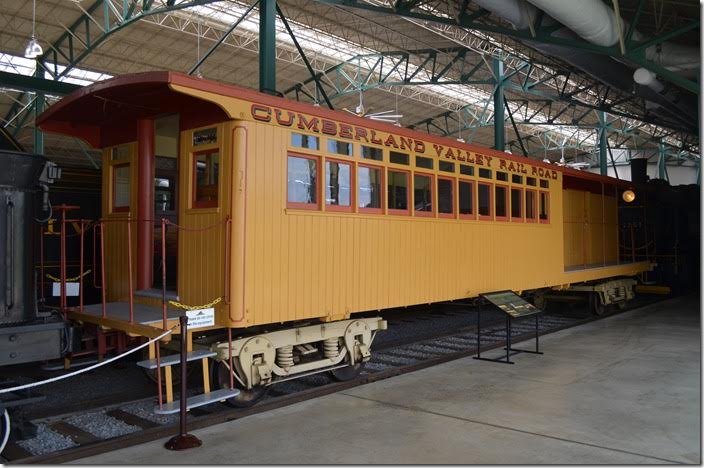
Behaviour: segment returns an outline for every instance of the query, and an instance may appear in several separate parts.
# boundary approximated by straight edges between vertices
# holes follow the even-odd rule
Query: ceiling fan
[[[377,121],[393,124],[397,126],[401,126],[399,119],[403,118],[403,114],[399,114],[397,109],[398,107],[398,96],[396,99],[396,110],[390,110],[372,113],[373,108],[365,109],[363,102],[363,94],[360,89],[359,96],[359,104],[356,106],[354,111],[344,107],[343,110],[360,117],[366,118]]]

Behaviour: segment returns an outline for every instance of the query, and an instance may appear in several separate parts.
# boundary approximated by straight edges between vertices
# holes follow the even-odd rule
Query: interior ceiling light
[[[24,55],[24,58],[35,59],[43,54],[43,50],[41,46],[37,40],[35,34],[35,28],[36,6],[36,0],[33,0],[32,27],[32,36],[26,47]]]

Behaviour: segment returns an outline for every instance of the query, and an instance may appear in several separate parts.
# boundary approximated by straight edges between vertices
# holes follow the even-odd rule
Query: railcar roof
[[[212,112],[221,117],[221,121],[240,117],[227,114],[226,109],[211,102],[185,95],[169,88],[173,85],[288,110],[307,113],[339,122],[369,128],[487,155],[559,171],[567,176],[630,187],[631,182],[531,159],[527,161],[522,157],[489,148],[467,143],[462,143],[450,138],[425,133],[381,122],[373,121],[344,112],[332,110],[263,93],[234,85],[221,83],[171,71],[156,71],[121,76],[95,83],[72,93],[43,113],[37,120],[39,127],[46,131],[66,134],[83,139],[95,147],[101,147],[101,126],[111,126],[125,124],[131,120],[169,113],[176,113],[186,109],[196,112]]]

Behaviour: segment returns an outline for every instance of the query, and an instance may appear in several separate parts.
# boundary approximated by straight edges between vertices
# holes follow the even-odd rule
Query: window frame
[[[402,173],[406,175],[407,184],[406,187],[406,192],[407,210],[396,209],[391,209],[388,205],[389,198],[387,194],[386,199],[387,205],[386,203],[387,214],[394,215],[401,215],[410,216],[411,214],[412,203],[411,196],[411,178],[412,172],[409,170],[399,169],[393,168],[387,168],[387,173],[385,178],[386,184],[386,189],[385,193],[388,193],[388,172],[393,172]]]
[[[384,214],[384,209],[386,201],[385,193],[386,189],[385,166],[359,162],[355,171],[355,181],[358,181],[355,185],[355,205],[358,213],[380,214]],[[358,176],[358,172],[361,167],[379,170],[381,174],[380,187],[381,185],[380,196],[380,204],[379,208],[368,208],[359,206],[359,192],[360,186],[358,183],[359,178]]]
[[[431,173],[413,171],[413,183],[412,187],[413,197],[412,204],[413,202],[413,210],[412,212],[414,217],[434,217],[437,210],[436,202],[435,187],[435,175]],[[415,177],[416,175],[430,178],[430,195],[431,211],[417,211],[415,208]]]
[[[537,223],[538,219],[538,197],[537,190],[531,189],[526,188],[524,194],[524,219],[526,223]],[[529,192],[533,194],[533,212],[534,216],[531,218],[528,217],[528,209],[527,211],[528,198],[527,193]]]
[[[324,170],[324,177],[322,187],[322,195],[321,199],[325,199],[324,203],[325,211],[346,212],[353,212],[356,202],[355,178],[356,174],[355,164],[351,161],[330,157],[326,157],[322,163]],[[327,170],[326,163],[328,162],[332,162],[346,165],[350,167],[350,205],[346,207],[344,206],[328,204],[325,195],[327,183]]]
[[[510,210],[509,187],[507,184],[494,183],[494,190],[492,194],[494,198],[493,202],[493,213],[495,221],[505,222],[509,221],[510,215]],[[495,193],[497,189],[504,189],[505,204],[506,216],[498,216],[496,208],[496,200],[497,198]]]
[[[550,192],[547,190],[539,190],[538,198],[537,202],[538,208],[537,215],[538,221],[542,224],[550,224],[551,219],[550,212]],[[546,219],[540,219],[540,200],[541,194],[545,194],[546,206]]]
[[[286,198],[286,207],[289,209],[308,210],[319,211],[321,208],[321,199],[322,201],[321,189],[323,184],[320,183],[320,174],[321,160],[320,156],[288,151],[286,158],[286,177],[287,181],[285,194]],[[316,203],[311,203],[291,202],[288,198],[288,185],[289,163],[289,158],[291,157],[315,160],[318,166],[316,182],[317,185],[315,189],[316,197]]]
[[[129,213],[131,208],[132,180],[131,162],[129,160],[126,162],[114,163],[110,164],[112,174],[111,178],[112,180],[111,213]],[[124,206],[123,205],[119,206],[116,205],[116,170],[125,167],[128,169],[128,178],[129,182],[128,193],[128,204]]]
[[[524,193],[524,189],[521,187],[512,186],[509,190],[509,215],[511,222],[518,222],[523,223],[525,218],[525,208]],[[521,216],[517,218],[513,216],[513,201],[511,192],[516,189],[519,193],[520,201],[519,203]]]
[[[457,186],[457,198],[458,202],[457,211],[460,219],[477,220],[477,193],[475,185],[476,181],[472,179],[459,178]],[[459,186],[460,183],[466,183],[470,184],[471,188],[472,198],[472,213],[468,215],[461,213],[459,207],[460,203],[459,199],[460,195]]]
[[[493,194],[494,189],[493,187],[494,183],[479,181],[478,179],[477,184],[477,219],[481,221],[493,221],[494,217]],[[488,202],[489,210],[489,215],[482,215],[479,211],[479,186],[481,185],[487,186],[489,189],[489,204]]]
[[[457,189],[456,178],[437,174],[435,186],[437,194],[437,212],[439,218],[451,219],[455,219],[457,211],[456,209],[457,205],[456,201],[457,195]],[[439,189],[439,180],[446,180],[450,181],[452,190],[452,196],[451,200],[452,204],[452,213],[441,213],[439,203],[440,198]]]
[[[326,145],[325,150],[326,154],[333,155],[334,158],[345,157],[354,158],[355,150],[355,146],[353,142],[330,137],[326,139]],[[350,154],[344,153],[340,153],[336,151],[330,151],[330,143],[334,143],[338,144],[339,143],[348,144],[350,148]]]

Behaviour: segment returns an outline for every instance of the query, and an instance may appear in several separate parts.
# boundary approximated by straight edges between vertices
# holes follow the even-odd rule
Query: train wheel
[[[365,362],[360,362],[353,365],[350,365],[336,369],[330,371],[330,375],[337,381],[348,381],[353,379],[359,376],[365,365]]]
[[[251,389],[244,388],[235,377],[234,383],[235,388],[240,390],[240,394],[225,401],[230,406],[241,408],[247,408],[254,405],[267,394],[269,386],[256,386]],[[212,385],[217,389],[230,388],[230,372],[227,365],[223,362],[214,362],[212,369]]]
[[[589,303],[590,309],[593,314],[597,316],[603,316],[606,312],[606,307],[601,301],[598,293],[591,293],[589,296]]]

